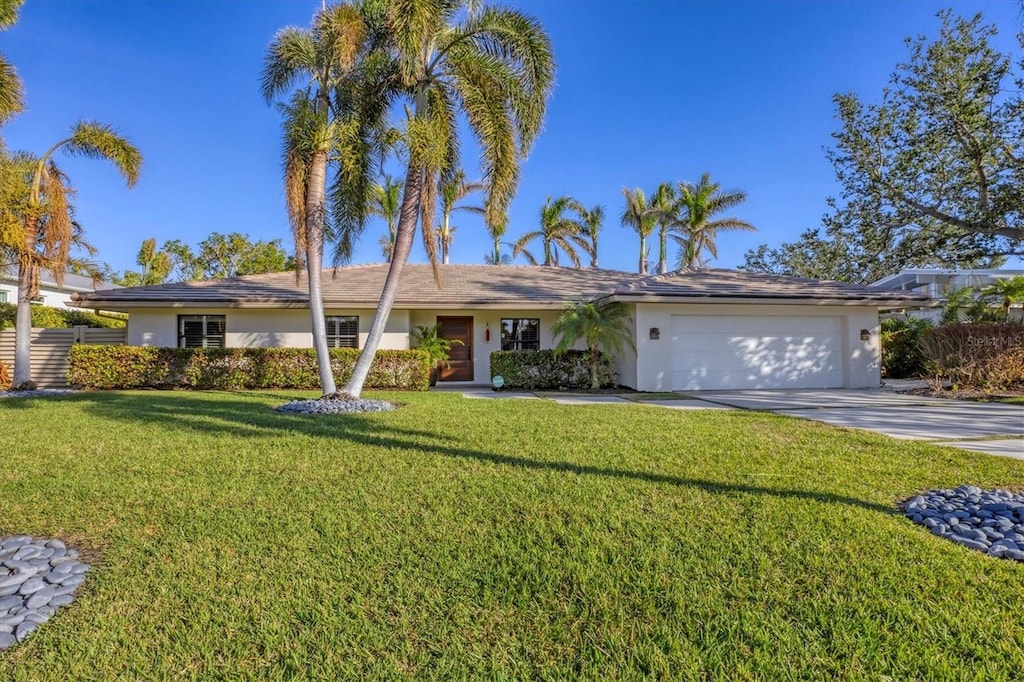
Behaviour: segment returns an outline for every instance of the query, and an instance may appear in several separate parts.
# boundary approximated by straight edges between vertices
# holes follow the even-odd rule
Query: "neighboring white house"
[[[951,270],[934,268],[904,269],[903,270],[874,282],[870,286],[884,289],[923,293],[929,296],[940,304],[944,303],[949,292],[969,288],[979,291],[992,285],[998,280],[1024,276],[1024,270],[1016,269],[973,269]],[[909,311],[912,316],[936,321],[942,316],[941,308],[931,308]],[[1011,310],[1011,317],[1020,317],[1020,306],[1015,310]]]
[[[608,270],[529,266],[441,265],[439,288],[429,265],[407,264],[381,348],[408,349],[411,328],[441,323],[444,336],[464,341],[452,349],[451,367],[440,380],[488,383],[490,352],[502,349],[545,349],[555,346],[551,328],[562,307],[581,298],[608,297],[631,306],[635,349],[615,358],[619,384],[647,391],[760,388],[874,387],[880,384],[879,310],[929,305],[928,295],[833,282],[722,270],[698,270],[650,276]],[[79,293],[72,305],[130,313],[127,344],[152,346],[305,347],[312,346],[306,282],[292,273],[274,274]],[[338,347],[363,346],[388,268],[387,263],[324,270],[324,296],[330,345]]]
[[[70,302],[73,294],[78,293],[90,293],[94,291],[95,287],[91,278],[70,274],[64,275],[62,285],[58,286],[52,273],[44,270],[40,272],[40,280],[39,293],[33,302],[56,308],[71,308]],[[17,303],[18,287],[17,270],[12,266],[0,267],[0,303]]]

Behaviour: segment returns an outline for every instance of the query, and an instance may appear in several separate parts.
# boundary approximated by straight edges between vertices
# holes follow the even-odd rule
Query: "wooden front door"
[[[449,355],[448,367],[442,366],[439,370],[438,380],[443,381],[470,381],[474,379],[472,346],[473,338],[473,317],[438,317],[437,321],[440,326],[440,336],[451,341],[461,341],[461,344],[453,343]]]

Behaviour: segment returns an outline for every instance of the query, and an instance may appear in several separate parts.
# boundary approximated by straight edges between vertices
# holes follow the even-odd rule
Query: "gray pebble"
[[[50,606],[57,607],[69,605],[75,601],[74,595],[70,593],[66,593],[64,594],[57,594],[49,602]]]
[[[4,633],[0,632],[0,651],[5,650],[9,648],[14,645],[17,641],[14,635],[8,633]]]
[[[1024,561],[1024,518],[1024,494],[1000,490],[983,491],[976,486],[961,486],[953,490],[934,490],[915,496],[903,505],[904,514],[911,520],[928,528],[932,534],[943,537],[969,548],[984,552],[989,556]]]
[[[38,624],[27,620],[19,624],[15,630],[15,636],[18,642],[24,641],[29,635],[38,628]]]
[[[0,599],[0,613],[5,612],[17,606],[20,606],[24,601],[22,597],[17,595],[13,595],[1,598]]]
[[[11,586],[18,586],[30,579],[32,574],[24,573],[15,573],[0,579],[0,588],[5,588]]]
[[[55,589],[51,586],[47,586],[32,594],[26,602],[26,606],[30,609],[36,609],[49,603],[51,599],[55,596]]]
[[[41,578],[33,577],[23,582],[17,593],[24,595],[29,595],[44,588],[45,584]]]

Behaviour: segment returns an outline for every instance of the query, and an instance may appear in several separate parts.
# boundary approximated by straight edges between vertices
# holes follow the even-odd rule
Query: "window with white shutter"
[[[325,316],[328,347],[337,348],[359,348],[359,320],[358,316]]]
[[[226,315],[178,315],[178,346],[185,348],[225,348]]]

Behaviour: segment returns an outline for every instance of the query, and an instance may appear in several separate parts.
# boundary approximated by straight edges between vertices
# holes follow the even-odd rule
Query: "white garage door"
[[[672,336],[672,390],[689,390],[772,388],[833,388],[842,386],[841,321],[839,317],[715,316],[699,316],[673,315]]]

